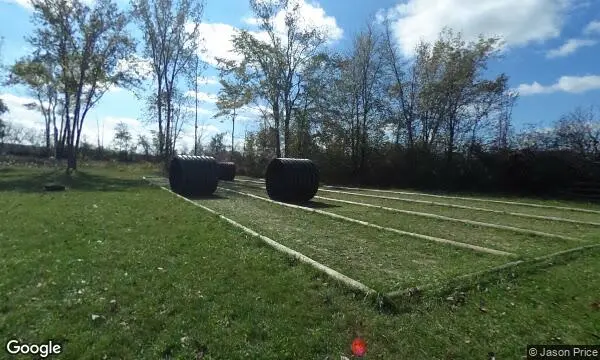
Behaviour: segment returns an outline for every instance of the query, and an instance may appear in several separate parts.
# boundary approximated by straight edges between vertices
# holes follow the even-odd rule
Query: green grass
[[[341,191],[391,197],[397,197],[415,200],[429,201],[443,203],[465,206],[484,208],[516,213],[523,213],[542,216],[560,217],[570,219],[593,222],[599,222],[600,215],[598,214],[558,209],[533,207],[521,205],[479,201],[474,201],[470,199],[440,198],[423,195],[419,193],[411,194],[400,194],[374,191],[366,189],[364,190],[350,190],[340,189]],[[523,198],[487,198],[491,200],[509,201],[551,206],[566,207],[600,211],[600,205],[585,202],[577,203],[566,201],[545,201],[537,199]],[[473,196],[479,199],[487,199],[482,196]],[[327,190],[338,190],[330,188],[321,188]],[[323,194],[330,194],[330,192],[322,191]]]
[[[485,358],[490,351],[505,359],[522,358],[526,344],[539,343],[595,344],[600,340],[600,312],[595,305],[600,299],[596,289],[600,288],[600,251],[588,252],[573,260],[533,274],[510,276],[485,287],[454,295],[452,300],[425,298],[398,315],[385,314],[306,265],[294,262],[208,213],[158,188],[147,186],[138,180],[143,169],[104,168],[85,169],[70,180],[71,189],[61,193],[44,193],[39,190],[48,179],[62,177],[39,169],[0,169],[0,274],[0,340],[16,337],[32,343],[54,338],[66,344],[62,359],[192,359],[202,350],[205,359],[339,359],[341,354],[348,356],[351,339],[360,334],[370,345],[366,359],[454,359]],[[313,231],[306,225],[301,225],[306,235]],[[445,246],[435,245],[444,257]],[[283,213],[277,206],[271,216]],[[324,223],[316,223],[334,227],[335,221]],[[246,201],[261,211],[259,204]],[[102,316],[92,321],[91,314]],[[487,311],[480,311],[482,301]],[[205,200],[212,204],[222,200]]]
[[[425,192],[412,189],[384,188],[385,192],[377,191],[372,191],[382,189],[362,188],[357,188],[349,185],[349,188],[360,189],[358,191],[378,195],[384,195],[408,197],[427,200],[428,201],[441,201],[446,202],[446,199],[428,196],[423,195],[427,194],[454,197],[476,198],[480,199],[498,201],[520,202],[544,205],[552,206],[569,207],[600,211],[600,203],[581,200],[558,199],[550,197],[546,197],[522,196],[510,194],[479,193],[473,192],[453,192],[433,191]],[[506,206],[501,204],[468,200],[462,200],[455,199],[460,204],[472,204]],[[247,180],[263,182],[265,180],[246,176],[235,176],[239,180]],[[403,195],[390,193],[387,191],[414,193],[414,195]],[[334,189],[335,186],[326,187],[320,186],[324,189]],[[533,209],[527,206],[521,209]],[[352,191],[356,192],[357,190],[344,190],[345,191]],[[512,207],[513,205],[507,205]]]
[[[490,255],[476,252],[471,250],[452,247],[374,229],[297,209],[288,208],[224,191],[216,191],[223,199],[196,200],[200,203],[266,236],[375,289],[384,292],[442,282],[461,274],[483,269],[510,261],[510,257]]]
[[[551,196],[545,196],[539,197],[533,196],[523,196],[515,194],[486,193],[468,192],[455,192],[433,191],[424,192],[422,191],[411,189],[386,188],[385,191],[389,191],[414,193],[414,196],[422,196],[429,199],[434,199],[437,197],[423,196],[425,194],[455,197],[473,198],[498,201],[520,202],[544,205],[579,208],[600,211],[600,204],[596,202],[591,202],[583,200],[562,199],[554,198]],[[382,193],[379,191],[372,191],[381,189],[363,188],[359,188],[363,191],[371,193]],[[258,180],[254,178],[243,177],[239,178],[250,180]],[[454,199],[458,201],[472,201],[471,199],[465,200]],[[486,202],[477,202],[483,204]]]
[[[461,242],[514,253],[526,257],[533,257],[581,246],[581,242],[523,234],[512,231],[495,229],[479,226],[398,213],[385,210],[360,206],[321,199],[317,199],[317,202],[330,206],[326,211],[352,218],[370,222],[379,225],[397,229]],[[253,186],[229,184],[225,186],[244,192],[266,197],[265,190]],[[372,202],[362,200],[357,202],[368,203]],[[404,209],[396,205],[389,207]],[[333,197],[348,200],[342,196]],[[471,219],[471,217],[464,217],[464,219]],[[357,199],[348,199],[355,202]],[[580,234],[571,234],[576,237]]]
[[[318,192],[319,196],[365,203],[406,210],[429,213],[451,217],[517,227],[550,233],[575,237],[597,242],[600,238],[600,227],[595,226],[560,222],[550,220],[526,218],[502,214],[485,212],[474,210],[452,208],[443,206],[413,203],[401,201],[367,197],[357,195],[353,195],[325,192]],[[579,218],[579,213],[567,212],[568,217],[577,220],[586,220]],[[524,213],[539,215],[536,208],[530,208]],[[472,203],[470,206],[492,208],[491,206]],[[600,216],[594,222],[599,222]]]

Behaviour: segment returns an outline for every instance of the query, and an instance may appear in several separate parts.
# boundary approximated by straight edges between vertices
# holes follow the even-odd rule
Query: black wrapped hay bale
[[[277,201],[292,202],[303,202],[308,201],[314,197],[318,190],[319,182],[319,174],[318,169],[314,163],[308,159],[275,158],[269,164],[266,171],[266,186],[267,192],[270,198]]]
[[[203,156],[178,155],[171,160],[169,171],[169,181],[171,189],[178,194],[185,196],[204,196],[213,194],[217,188],[218,182],[218,167],[217,162],[213,157]]]
[[[220,162],[218,163],[219,171],[219,180],[229,181],[233,181],[235,177],[236,173],[236,167],[235,163],[231,162]]]

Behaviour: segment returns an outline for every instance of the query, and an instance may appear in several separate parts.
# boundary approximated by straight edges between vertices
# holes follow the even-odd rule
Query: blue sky
[[[505,72],[510,76],[510,86],[519,90],[521,95],[513,115],[517,129],[531,123],[544,128],[563,114],[577,106],[600,106],[600,1],[553,0],[319,0],[321,1],[300,0],[307,23],[323,26],[330,31],[332,48],[345,49],[351,44],[352,38],[369,20],[385,15],[390,17],[401,51],[408,56],[417,41],[421,38],[432,40],[445,25],[462,32],[468,38],[473,38],[482,33],[502,36],[506,45],[502,59],[493,62],[489,69],[490,74]],[[247,0],[207,0],[202,31],[207,51],[202,56],[205,61],[214,63],[214,56],[227,56],[230,45],[228,39],[236,28],[252,28],[251,14]],[[140,123],[142,103],[126,90],[116,89],[107,94],[90,114],[84,126],[84,135],[95,144],[97,134],[96,119],[104,124],[104,144],[110,144],[115,124],[122,120],[131,126],[134,133],[145,133],[153,127]],[[0,36],[4,37],[2,64],[9,64],[27,53],[27,46],[23,39],[32,29],[28,0],[0,0]],[[230,123],[211,119],[214,112],[214,94],[220,89],[215,80],[216,71],[209,66],[203,73],[206,79],[200,87],[201,108],[199,118],[205,129],[206,140],[217,131],[230,131]],[[29,126],[41,127],[41,115],[24,109],[21,104],[28,102],[26,89],[0,87],[0,95],[12,110],[7,119]],[[236,139],[242,139],[245,129],[252,129],[255,125],[256,112],[247,110],[236,129]],[[185,130],[182,144],[192,147],[193,129],[192,125]],[[118,0],[125,7],[126,1]]]

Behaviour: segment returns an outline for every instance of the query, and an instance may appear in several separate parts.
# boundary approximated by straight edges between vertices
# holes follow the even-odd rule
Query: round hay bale
[[[218,184],[218,168],[216,160],[212,157],[204,156],[200,156],[178,155],[171,160],[169,168],[169,183],[172,190],[176,193],[185,196],[206,196],[214,193]]]
[[[310,159],[275,158],[269,164],[266,171],[266,186],[267,192],[270,198],[277,201],[290,202],[304,202],[308,201],[314,197],[318,190],[319,182],[319,172],[317,167]]]
[[[218,163],[219,169],[219,180],[230,181],[234,181],[234,180],[236,173],[236,167],[235,163],[231,162],[220,162]]]

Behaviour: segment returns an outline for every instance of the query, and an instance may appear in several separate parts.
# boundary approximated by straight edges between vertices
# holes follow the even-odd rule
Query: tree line
[[[242,61],[218,59],[224,92],[220,94],[219,108],[232,110],[248,104],[264,109],[259,131],[245,136],[242,166],[251,175],[261,176],[266,164],[272,157],[306,157],[318,161],[324,181],[375,185],[492,190],[551,191],[579,180],[598,178],[600,174],[594,163],[600,160],[599,142],[600,120],[593,110],[577,109],[559,119],[553,128],[542,131],[532,129],[516,134],[512,124],[512,112],[518,100],[518,93],[508,87],[508,74],[490,74],[488,67],[491,61],[499,59],[502,43],[500,38],[481,36],[472,42],[450,29],[444,29],[434,42],[419,41],[411,58],[401,55],[389,21],[367,23],[352,39],[352,46],[343,52],[327,48],[328,34],[320,28],[304,28],[297,2],[251,0],[250,4],[264,37],[257,36],[255,32],[241,31],[233,37],[234,50]],[[278,29],[277,18],[284,13],[285,27]],[[235,101],[239,94],[250,94],[243,102]]]
[[[520,188],[551,188],[558,172],[571,170],[564,184],[593,176],[594,162],[600,161],[599,118],[593,110],[578,108],[560,118],[550,130],[528,129],[516,134],[512,124],[512,111],[518,101],[518,94],[509,88],[508,74],[491,74],[487,65],[500,58],[501,38],[481,36],[472,42],[450,29],[444,29],[435,41],[419,41],[411,56],[402,55],[389,21],[370,21],[352,37],[351,46],[344,50],[333,50],[327,29],[306,25],[298,0],[248,0],[259,31],[238,30],[232,38],[234,59],[217,58],[221,87],[217,100],[218,112],[213,116],[230,119],[234,135],[236,118],[243,108],[253,107],[262,113],[256,119],[258,130],[244,134],[243,148],[236,151],[233,135],[228,157],[237,160],[242,171],[258,176],[272,157],[305,157],[318,161],[325,181],[385,185],[499,189]],[[191,121],[191,98],[184,95],[190,88],[197,92],[198,76],[206,66],[198,60],[200,29],[205,2],[194,0],[132,0],[130,10],[120,10],[112,0],[99,0],[90,5],[80,0],[33,0],[35,32],[26,38],[34,52],[10,66],[7,83],[27,85],[38,102],[28,105],[39,110],[45,119],[45,144],[56,156],[68,158],[68,169],[76,169],[82,126],[88,112],[112,86],[136,90],[151,84],[150,95],[146,95],[146,119],[156,126],[151,139],[143,140],[165,164],[173,156],[184,125]],[[206,145],[195,143],[193,153],[226,154],[222,133],[217,135]],[[127,28],[134,24],[142,35],[138,44]]]

